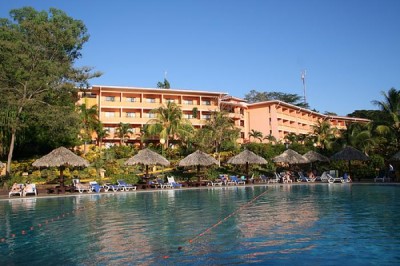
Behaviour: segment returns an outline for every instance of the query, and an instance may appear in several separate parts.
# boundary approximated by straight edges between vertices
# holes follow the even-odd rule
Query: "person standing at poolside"
[[[389,180],[393,180],[394,182],[395,176],[395,171],[393,165],[389,163],[388,170],[388,177],[391,179]]]

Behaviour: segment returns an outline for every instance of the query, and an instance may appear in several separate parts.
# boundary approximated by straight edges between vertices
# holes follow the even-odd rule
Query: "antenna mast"
[[[306,70],[303,70],[301,73],[301,77],[303,85],[304,97],[304,104],[307,104],[306,97],[306,83],[305,79],[306,75]]]

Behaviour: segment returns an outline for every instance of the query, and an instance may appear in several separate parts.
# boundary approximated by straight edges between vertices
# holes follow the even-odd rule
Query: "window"
[[[184,104],[187,105],[193,105],[193,100],[184,100]]]
[[[115,113],[113,112],[105,112],[105,117],[107,118],[111,118],[115,117]]]
[[[105,100],[109,102],[114,102],[115,100],[115,96],[106,96]]]
[[[127,97],[126,100],[128,102],[137,102],[136,98],[134,97]]]
[[[193,118],[193,114],[184,114],[184,118],[188,119],[192,119]]]
[[[209,114],[203,114],[202,117],[202,119],[208,120],[211,119],[211,115]]]
[[[146,102],[149,103],[155,103],[155,101],[156,103],[155,98],[146,98]]]
[[[156,114],[154,113],[148,113],[144,115],[148,118],[156,118]]]
[[[136,113],[132,112],[127,112],[126,115],[126,117],[131,118],[132,118],[136,117]]]
[[[202,103],[204,105],[211,105],[211,101],[209,100],[203,100]]]
[[[109,133],[114,133],[114,128],[110,127],[104,127],[104,131],[105,130]]]
[[[245,133],[244,132],[240,132],[240,135],[243,140],[245,136]]]
[[[166,99],[166,103],[175,103],[175,100],[173,99]]]

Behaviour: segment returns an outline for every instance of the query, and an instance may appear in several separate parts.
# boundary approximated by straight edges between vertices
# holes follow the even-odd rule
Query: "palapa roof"
[[[138,164],[147,165],[159,165],[166,166],[170,165],[170,162],[165,158],[161,155],[147,148],[142,150],[141,150],[135,155],[128,159],[124,164],[127,165],[134,165]]]
[[[233,157],[228,160],[228,163],[231,164],[247,164],[245,163],[252,164],[266,164],[267,162],[264,158],[246,149],[247,150],[245,150]]]
[[[342,150],[333,155],[330,159],[333,160],[346,160],[350,161],[351,160],[356,160],[363,161],[370,160],[368,159],[370,158],[360,151],[350,146],[347,146]]]
[[[6,167],[5,166],[5,164],[0,161],[0,168]]]
[[[304,157],[310,162],[314,162],[318,161],[325,162],[329,162],[329,158],[317,152],[313,151],[310,151],[306,153],[302,156]]]
[[[64,147],[59,147],[48,154],[38,159],[33,163],[31,164],[35,167],[49,167],[70,166],[89,166],[89,162],[83,158],[77,155],[71,151]]]
[[[273,158],[273,160],[275,163],[279,163],[298,164],[309,163],[308,159],[307,159],[300,154],[293,150],[289,149],[287,149],[281,154]]]
[[[187,156],[179,162],[179,166],[195,166],[199,165],[204,166],[208,166],[214,164],[218,164],[218,161],[213,157],[199,150],[197,150],[197,151]]]

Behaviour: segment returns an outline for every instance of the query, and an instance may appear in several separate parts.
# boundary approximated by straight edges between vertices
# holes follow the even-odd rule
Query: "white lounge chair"
[[[307,176],[304,175],[303,172],[299,171],[298,173],[299,177],[299,181],[302,182],[313,182],[317,179],[315,178],[311,178]]]
[[[137,187],[131,184],[126,183],[124,180],[117,180],[118,185],[122,188],[122,192],[123,190],[128,191],[132,189],[132,190],[136,190]]]
[[[227,184],[230,185],[245,185],[245,181],[241,179],[240,179],[236,176],[230,176],[230,179]]]
[[[36,185],[34,184],[27,184],[23,189],[23,196],[26,196],[28,194],[35,194],[33,195],[37,196],[37,192]]]
[[[168,188],[172,188],[172,185],[168,183],[167,182],[166,184],[162,178],[158,178],[157,180],[157,184],[159,185],[161,189]]]
[[[381,182],[390,181],[390,178],[387,177],[385,172],[383,171],[381,171],[377,174],[379,175],[374,178],[374,182]]]
[[[341,177],[336,177],[333,171],[331,170],[329,174],[327,171],[323,172],[323,173],[320,178],[321,178],[321,181],[331,183],[344,183],[344,179]]]
[[[9,192],[9,197],[11,197],[13,195],[17,195],[22,196],[24,185],[25,184],[20,184],[14,183],[10,191]]]
[[[182,188],[182,184],[179,183],[175,181],[173,176],[169,177],[167,177],[168,181],[168,184],[173,188]]]
[[[281,178],[280,174],[276,172],[275,172],[273,177],[272,177],[268,179],[268,183],[279,183],[279,182]]]
[[[79,179],[73,179],[73,184],[75,188],[75,191],[79,191],[77,192],[82,193],[85,191],[89,192],[88,193],[92,192],[92,190],[89,184],[85,184],[81,183]]]

